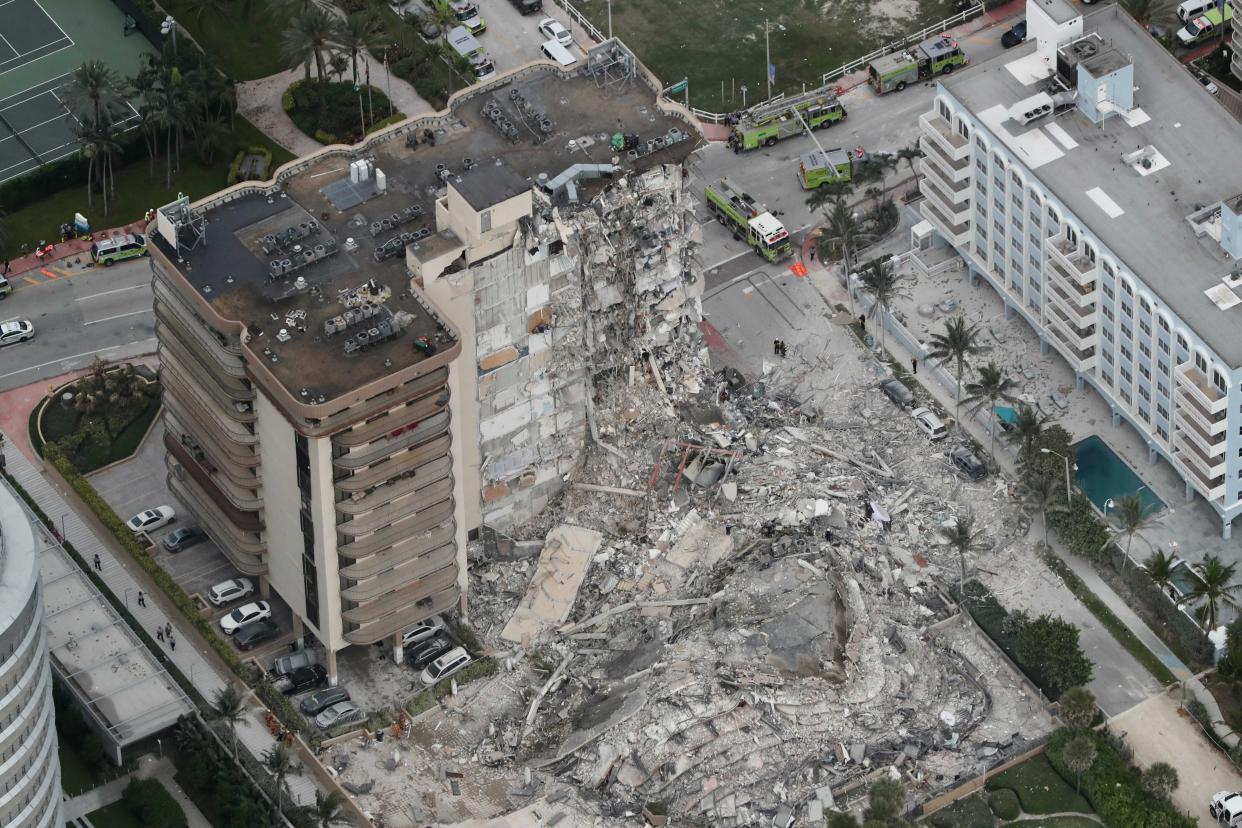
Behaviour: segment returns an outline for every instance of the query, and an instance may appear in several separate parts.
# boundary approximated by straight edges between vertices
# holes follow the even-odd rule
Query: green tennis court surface
[[[63,105],[63,88],[71,72],[88,59],[100,59],[122,76],[133,75],[139,67],[141,54],[153,48],[140,34],[124,34],[124,16],[110,0],[0,0],[0,183],[77,152],[73,118]]]

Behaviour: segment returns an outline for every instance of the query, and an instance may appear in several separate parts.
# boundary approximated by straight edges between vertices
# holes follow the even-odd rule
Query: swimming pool
[[[1166,505],[1156,494],[1149,489],[1127,463],[1114,453],[1104,440],[1096,435],[1092,435],[1073,445],[1077,469],[1074,474],[1076,483],[1101,512],[1106,512],[1106,503],[1110,500],[1138,493],[1148,514],[1154,514],[1165,509]]]
[[[1010,426],[1017,423],[1019,414],[1017,410],[1012,407],[998,406],[993,409],[996,416],[1002,423],[1002,427]]]
[[[1202,581],[1185,561],[1180,561],[1170,570],[1169,584],[1179,593],[1174,598],[1181,598],[1193,593],[1201,587]]]

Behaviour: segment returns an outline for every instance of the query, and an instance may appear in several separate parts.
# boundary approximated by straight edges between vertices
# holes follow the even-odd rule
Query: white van
[[[550,39],[542,44],[541,49],[545,56],[563,66],[570,66],[578,61],[569,51],[566,47],[554,39]]]
[[[1216,0],[1185,0],[1178,5],[1176,12],[1177,16],[1183,23],[1188,22],[1208,11],[1217,8],[1217,4]]]

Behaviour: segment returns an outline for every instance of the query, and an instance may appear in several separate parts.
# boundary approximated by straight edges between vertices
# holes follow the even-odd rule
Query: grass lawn
[[[62,789],[70,796],[74,796],[94,788],[109,780],[112,776],[99,773],[84,761],[82,757],[62,740],[58,744],[58,754],[61,771]],[[109,766],[115,774],[122,772],[120,768]]]
[[[735,0],[612,0],[612,29],[666,85],[688,76],[690,104],[711,111],[729,111],[743,107],[741,86],[748,86],[747,105],[762,100],[766,94],[764,21],[769,20],[771,62],[777,67],[773,92],[792,92],[820,85],[822,74],[881,46],[953,15],[952,4],[946,0],[842,0],[832,3],[810,3],[803,0],[771,0],[765,3],[740,3]],[[608,32],[608,5],[600,1],[577,5],[606,36]]]
[[[998,822],[980,795],[975,794],[958,800],[949,806],[936,812],[924,820],[924,824],[940,828],[993,828]]]
[[[1220,707],[1223,719],[1231,729],[1236,731],[1242,729],[1242,683],[1229,680],[1216,675],[1206,680],[1206,686]]]
[[[86,815],[94,828],[146,828],[132,812],[123,801],[119,801]]]
[[[1091,814],[1093,810],[1087,801],[1079,794],[1053,768],[1045,756],[1041,753],[1017,766],[990,778],[985,785],[988,790],[1007,788],[1016,791],[1024,813],[1033,814],[1072,812]]]
[[[150,177],[146,160],[115,170],[115,199],[109,199],[109,215],[104,215],[98,192],[94,196],[93,206],[88,208],[85,185],[64,190],[10,213],[6,218],[4,239],[0,243],[0,256],[16,258],[23,242],[30,248],[41,239],[54,238],[61,223],[72,219],[75,212],[83,212],[96,230],[121,226],[140,219],[148,209],[164,205],[175,199],[179,192],[185,192],[193,201],[226,187],[229,166],[236,151],[251,145],[268,147],[273,153],[273,169],[293,159],[293,155],[272,142],[247,120],[238,115],[233,133],[237,144],[209,165],[203,164],[193,152],[183,153],[181,169],[173,172],[173,186],[165,187],[165,165],[162,157],[156,158],[156,176]]]
[[[1021,820],[1005,824],[1005,828],[1099,828],[1102,824],[1095,820],[1084,817],[1066,816],[1061,816],[1049,818]]]
[[[154,394],[143,409],[139,411],[115,435],[107,447],[85,446],[68,457],[84,475],[109,464],[128,457],[134,453],[160,409],[161,403],[157,387]],[[54,401],[43,405],[42,426],[44,436],[51,442],[75,432],[84,416],[71,407],[65,407]],[[32,419],[38,417],[40,408],[31,413]]]
[[[213,56],[225,73],[235,81],[246,81],[264,77],[289,69],[281,55],[281,42],[287,21],[269,16],[267,0],[255,0],[251,21],[242,20],[240,4],[230,3],[229,13],[222,15],[206,13],[200,23],[194,12],[186,10],[194,6],[193,0],[162,0],[161,4],[209,55]]]

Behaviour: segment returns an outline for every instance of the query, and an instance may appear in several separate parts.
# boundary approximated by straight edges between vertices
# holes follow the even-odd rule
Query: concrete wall
[[[302,580],[302,535],[299,519],[300,500],[296,472],[295,433],[283,414],[261,393],[255,399],[256,424],[263,477],[265,529],[264,535],[267,546],[268,573],[266,580],[299,617],[305,617],[305,604]]]

